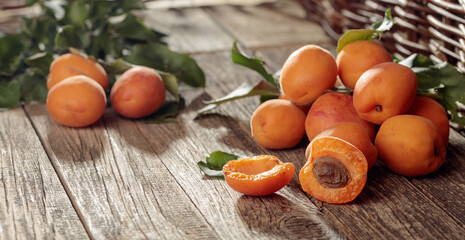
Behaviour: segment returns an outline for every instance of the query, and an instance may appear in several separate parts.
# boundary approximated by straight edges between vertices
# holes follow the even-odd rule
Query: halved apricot
[[[310,154],[307,162],[301,170],[299,174],[300,183],[304,191],[316,199],[325,202],[339,204],[351,202],[360,194],[366,183],[368,167],[367,161],[363,153],[353,145],[341,139],[334,137],[327,136],[316,138],[310,143]]]
[[[223,166],[223,171],[227,184],[236,191],[246,195],[257,196],[264,196],[269,195],[279,190],[289,183],[293,176],[295,170],[292,163],[282,163],[277,157],[269,155],[262,155],[230,161]]]

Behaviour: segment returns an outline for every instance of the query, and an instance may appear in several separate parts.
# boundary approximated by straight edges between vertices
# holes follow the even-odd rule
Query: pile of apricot
[[[63,125],[73,127],[82,127],[90,125],[98,120],[103,116],[107,102],[106,92],[109,87],[109,83],[108,76],[103,67],[93,59],[85,57],[79,54],[72,53],[68,53],[58,57],[52,62],[47,80],[47,86],[49,90],[46,103],[47,108],[53,119]],[[151,114],[161,107],[165,99],[165,87],[161,77],[156,71],[150,68],[141,66],[135,66],[126,71],[117,79],[110,92],[110,99],[112,106],[116,112],[122,116],[129,118],[139,118],[147,116]]]
[[[299,173],[299,179],[303,190],[318,200],[330,203],[346,203],[352,201],[360,194],[366,183],[368,170],[374,165],[378,158],[392,171],[402,176],[420,176],[428,174],[436,170],[444,163],[449,134],[449,125],[448,116],[444,108],[433,99],[417,96],[417,75],[409,68],[393,61],[391,55],[376,41],[361,40],[348,44],[338,53],[336,58],[328,51],[316,45],[306,45],[293,52],[284,63],[279,81],[282,93],[279,99],[265,101],[255,110],[250,121],[252,135],[259,144],[269,149],[282,149],[295,147],[306,134],[310,142],[306,150],[306,163]],[[336,84],[341,84],[350,91],[342,92],[333,91]],[[249,185],[255,184],[250,180]]]

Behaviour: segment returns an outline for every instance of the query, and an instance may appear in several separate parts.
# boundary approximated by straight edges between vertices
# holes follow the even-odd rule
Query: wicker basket
[[[359,0],[300,0],[308,14],[308,18],[321,24],[329,36],[335,39],[339,38],[340,34],[349,29],[364,28],[383,18],[384,13],[387,8],[391,8],[394,19],[396,23],[394,29],[384,34],[382,40],[385,47],[398,58],[403,58],[414,53],[421,53],[439,61],[447,61],[456,66],[460,72],[465,73],[465,0]]]

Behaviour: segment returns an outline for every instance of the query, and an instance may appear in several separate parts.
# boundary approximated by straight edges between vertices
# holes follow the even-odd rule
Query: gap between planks
[[[31,123],[32,127],[34,130],[34,132],[38,137],[43,149],[47,156],[54,170],[57,175],[59,180],[65,191],[67,195],[83,226],[90,239],[95,239],[91,231],[88,226],[88,224],[85,220],[82,213],[77,205],[74,198],[73,198],[68,185],[64,183],[66,182],[66,181],[63,176],[61,172],[62,171],[58,171],[55,161],[52,160],[48,151],[43,141],[44,141],[43,137],[41,136],[37,130],[36,124],[31,118],[28,111],[27,112],[24,105],[21,105],[22,109],[27,117],[29,122]]]

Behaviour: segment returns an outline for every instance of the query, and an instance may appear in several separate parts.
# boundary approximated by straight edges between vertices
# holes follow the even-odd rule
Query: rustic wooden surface
[[[295,239],[308,238],[331,239],[462,239],[465,231],[465,138],[452,129],[446,163],[437,172],[422,178],[407,178],[396,175],[379,163],[370,170],[367,184],[360,196],[353,203],[342,205],[325,204],[314,199],[302,191],[297,176],[305,161],[304,150],[308,141],[304,140],[295,148],[287,150],[268,150],[256,144],[250,134],[248,122],[251,114],[258,105],[258,98],[249,98],[222,105],[207,116],[195,120],[196,111],[203,107],[203,100],[221,97],[245,81],[255,82],[260,80],[260,75],[230,62],[230,49],[236,39],[244,50],[265,60],[270,71],[277,71],[290,53],[301,45],[312,43],[320,45],[334,52],[335,46],[323,33],[320,27],[305,20],[305,13],[296,2],[279,1],[255,6],[236,6],[222,5],[210,7],[177,9],[153,9],[144,13],[145,20],[154,27],[169,34],[168,42],[173,49],[188,53],[197,60],[207,76],[207,87],[203,89],[180,88],[188,106],[178,115],[176,123],[156,125],[118,117],[112,109],[108,109],[101,120],[87,128],[74,129],[61,126],[52,119],[43,104],[33,104],[0,113],[0,239],[202,239]],[[205,177],[196,165],[215,149],[245,155],[274,154],[284,161],[293,163],[297,170],[290,184],[275,194],[267,197],[248,197],[231,190],[224,181]]]

